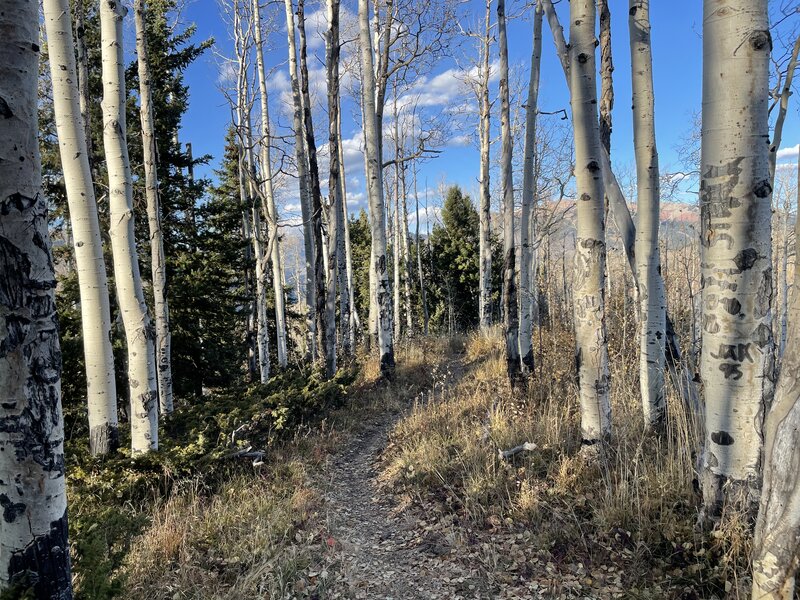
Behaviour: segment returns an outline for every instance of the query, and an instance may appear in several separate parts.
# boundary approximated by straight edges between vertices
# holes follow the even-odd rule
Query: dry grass
[[[612,347],[612,397],[614,433],[600,461],[587,460],[580,450],[579,413],[574,377],[571,334],[563,330],[543,332],[547,342],[538,349],[536,374],[527,390],[512,392],[507,383],[501,335],[497,329],[490,334],[472,334],[466,349],[467,368],[460,380],[442,382],[434,396],[425,398],[395,427],[385,461],[385,482],[460,518],[471,527],[490,529],[502,524],[509,529],[521,528],[533,532],[533,547],[549,549],[555,562],[580,563],[589,568],[606,564],[625,568],[626,587],[640,591],[627,597],[682,598],[739,597],[735,573],[746,572],[749,537],[747,524],[741,515],[730,514],[712,535],[695,531],[697,497],[694,490],[694,449],[698,447],[698,425],[668,389],[668,425],[663,435],[646,432],[642,418],[635,347],[624,335]],[[538,448],[507,461],[498,458],[498,450],[511,448],[532,441]]]
[[[323,471],[326,458],[369,421],[404,409],[440,374],[455,342],[441,337],[400,342],[396,347],[397,369],[393,382],[381,381],[377,360],[362,355],[358,359],[363,366],[357,380],[348,390],[349,401],[341,408],[330,412],[318,426],[297,433],[294,439],[271,449],[262,466],[249,473],[240,470],[227,481],[208,490],[200,478],[176,484],[177,489],[154,507],[150,524],[134,541],[125,563],[125,599],[159,600],[280,598],[306,595],[304,586],[313,584],[315,593],[324,593],[325,585],[319,578],[309,581],[309,573],[329,549],[324,515],[320,514],[321,499],[314,485],[314,477]]]
[[[134,543],[127,560],[126,599],[160,599],[219,598],[240,599],[257,597],[276,598],[284,597],[295,581],[297,573],[308,566],[316,554],[324,551],[325,540],[324,533],[312,527],[319,499],[309,484],[305,464],[290,460],[277,469],[268,469],[253,476],[238,475],[209,495],[198,481],[185,484],[183,489],[155,508],[151,525]]]

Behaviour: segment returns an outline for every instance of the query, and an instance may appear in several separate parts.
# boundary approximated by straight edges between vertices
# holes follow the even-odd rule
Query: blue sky
[[[676,148],[690,132],[694,114],[700,110],[702,71],[702,3],[698,0],[678,0],[670,2],[654,1],[651,6],[656,102],[656,127],[662,170],[680,169]],[[193,143],[195,154],[207,153],[213,156],[212,167],[217,165],[230,115],[224,96],[218,89],[220,78],[220,60],[209,53],[189,69],[186,75],[191,94],[191,105],[183,124],[182,141]],[[615,96],[612,154],[615,164],[624,169],[633,163],[629,46],[628,41],[627,0],[611,0]],[[465,142],[464,130],[454,130],[440,155],[420,165],[420,188],[426,182],[431,189],[440,181],[458,184],[473,194],[477,186],[478,152],[474,144]],[[286,135],[289,122],[285,105],[287,84],[285,15],[282,3],[267,6],[265,15],[274,17],[273,32],[269,37],[267,61],[273,71],[270,77],[271,111],[276,133]],[[526,85],[532,42],[532,13],[512,1],[507,12],[516,16],[509,24],[508,37],[512,72]],[[569,102],[562,70],[555,54],[549,29],[545,22],[540,100],[541,110],[569,109]],[[214,36],[220,53],[231,54],[230,35],[216,0],[190,0],[184,11],[184,21],[196,23],[198,40]],[[349,190],[353,195],[351,211],[362,207],[363,163],[355,159],[360,122],[352,116],[358,112],[351,100],[344,107],[344,139],[350,138],[352,155],[347,161]],[[463,60],[463,50],[461,59],[443,58],[418,85],[418,92],[428,89],[434,105],[436,96],[453,103],[455,80],[449,77]],[[477,23],[484,13],[483,2],[471,0],[460,7],[464,23]],[[798,144],[797,104],[790,109],[784,134],[785,146]],[[321,72],[324,49],[312,23],[309,27],[310,44],[321,59],[311,59],[311,68]],[[322,113],[315,124],[319,145],[325,141],[326,122]],[[305,14],[320,23],[320,4],[309,0]],[[561,1],[558,8],[563,23],[567,23],[568,2]],[[356,11],[355,1],[345,0],[343,10],[352,14]],[[292,213],[292,204],[289,198],[285,203]]]

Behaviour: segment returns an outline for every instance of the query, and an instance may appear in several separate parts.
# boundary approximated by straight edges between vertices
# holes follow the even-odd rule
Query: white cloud
[[[780,163],[776,165],[776,170],[781,171],[792,171],[797,169],[797,162],[789,162],[785,163]]]
[[[456,135],[447,140],[447,146],[452,147],[462,147],[469,146],[472,142],[472,138],[468,135]]]
[[[780,160],[786,158],[796,158],[800,153],[800,144],[792,147],[779,149],[776,156],[777,160]]]
[[[419,106],[443,106],[455,103],[463,105],[473,93],[470,82],[477,81],[478,71],[477,66],[469,69],[457,68],[450,68],[439,74],[432,77],[421,77],[404,98],[403,101],[415,103]],[[490,81],[495,81],[499,73],[498,65],[494,62],[490,67]]]

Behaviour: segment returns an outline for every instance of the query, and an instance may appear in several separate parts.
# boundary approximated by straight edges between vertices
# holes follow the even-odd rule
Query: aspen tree
[[[536,239],[530,235],[535,232],[536,176],[534,166],[536,147],[536,133],[542,38],[542,10],[540,1],[535,3],[534,18],[533,46],[527,100],[525,108],[526,119],[523,176],[522,206],[520,222],[521,251],[520,280],[520,316],[519,351],[521,356],[522,368],[525,372],[531,371],[534,366],[532,339],[532,305],[536,287],[533,272],[533,245]]]
[[[492,324],[491,289],[492,252],[491,247],[491,202],[490,179],[490,152],[491,134],[490,123],[491,107],[489,97],[491,26],[490,18],[491,12],[491,0],[486,0],[485,28],[481,48],[481,57],[479,99],[480,187],[479,283],[479,299],[480,327],[485,330]]]
[[[114,361],[111,340],[111,319],[108,286],[99,221],[90,167],[86,133],[81,119],[79,93],[76,83],[76,66],[68,0],[47,0],[43,3],[53,94],[53,100],[61,161],[69,207],[74,252],[79,284],[82,329],[87,382],[87,402],[90,437],[90,450],[93,455],[103,455],[115,449],[119,442]]]
[[[609,399],[609,373],[606,335],[604,285],[606,260],[603,181],[601,169],[602,153],[598,126],[595,57],[595,30],[596,16],[594,0],[573,0],[570,4],[570,41],[569,52],[571,103],[574,131],[577,210],[577,234],[575,256],[574,313],[576,341],[576,365],[578,373],[583,444],[591,445],[604,439],[611,431],[611,411]]]
[[[701,205],[702,329],[700,372],[704,384],[705,408],[705,436],[701,477],[705,509],[714,516],[725,498],[749,507],[758,501],[760,491],[761,439],[763,417],[773,394],[773,340],[771,328],[772,263],[771,256],[771,192],[768,135],[769,59],[772,48],[766,0],[704,0],[703,37],[703,96],[700,199]]]
[[[634,253],[635,245],[636,229],[623,193],[611,167],[609,154],[604,151],[601,156],[602,177],[610,211],[621,237],[627,261],[634,279],[637,271]],[[684,403],[689,410],[698,413],[700,412],[697,389],[692,375],[682,368],[682,357],[678,340],[667,312],[666,321],[666,363],[670,376]],[[541,0],[553,37],[554,44],[569,88],[571,87],[571,69],[569,51],[559,19],[551,0]]]
[[[610,153],[611,145],[612,121],[612,112],[614,104],[613,75],[614,68],[611,41],[611,17],[608,0],[597,0],[597,10],[599,22],[599,45],[600,55],[601,93],[599,103],[600,137],[602,146]]]
[[[629,15],[630,45],[632,77],[634,140],[638,187],[638,220],[635,239],[640,327],[640,385],[645,423],[650,426],[659,426],[665,418],[664,373],[666,310],[663,281],[659,271],[660,263],[658,235],[660,219],[660,200],[659,167],[655,133],[654,98],[651,43],[650,38],[650,0],[630,0]]]
[[[237,137],[239,150],[239,179],[240,197],[244,213],[243,220],[252,245],[252,259],[254,263],[255,293],[253,300],[252,318],[255,322],[255,345],[258,377],[261,383],[267,383],[270,376],[270,360],[268,344],[269,340],[267,326],[265,253],[260,208],[260,198],[257,193],[250,110],[248,71],[248,58],[251,39],[248,25],[242,22],[241,8],[238,0],[234,0],[233,7],[234,29],[234,37],[237,65],[236,105],[235,109]]]
[[[504,261],[503,290],[504,330],[508,376],[513,386],[520,370],[518,341],[519,319],[517,308],[516,265],[516,257],[514,231],[514,196],[512,163],[513,142],[511,134],[509,91],[509,75],[505,9],[505,0],[498,0],[497,6],[498,26],[498,41],[500,57],[501,141],[502,146],[501,157],[501,181],[503,193],[504,235]]]
[[[347,207],[346,176],[344,169],[344,152],[342,138],[342,127],[341,94],[338,95],[339,105],[337,112],[338,122],[337,152],[339,157],[341,196],[342,230],[336,234],[339,242],[339,260],[344,260],[345,282],[341,278],[341,264],[339,281],[340,291],[340,315],[342,320],[341,333],[343,344],[343,350],[346,355],[352,355],[355,347],[355,335],[358,325],[358,318],[355,305],[352,258],[352,248],[349,227],[349,212]],[[342,297],[343,289],[347,295],[346,299]],[[349,317],[347,322],[344,321],[344,314]]]
[[[417,268],[423,314],[423,333],[428,336],[429,322],[429,313],[427,299],[427,295],[424,277],[422,258],[422,248],[420,238],[420,218],[419,199],[417,183],[417,172],[416,163],[414,163],[413,170],[413,182],[415,202],[415,212],[416,216],[415,221],[415,236],[417,260]]]
[[[316,145],[313,123],[311,101],[309,89],[309,77],[307,61],[307,46],[305,26],[305,0],[298,0],[298,28],[300,43],[300,88],[302,100],[303,128],[305,135],[305,147],[308,155],[309,175],[310,218],[312,226],[314,243],[315,289],[315,304],[316,328],[323,353],[327,357],[331,351],[329,346],[336,342],[327,336],[325,246],[323,240],[323,208]]]
[[[752,558],[753,581],[752,600],[793,600],[800,539],[800,473],[797,468],[798,452],[800,445],[800,269],[795,269],[794,282],[789,308],[787,340],[773,402],[764,425],[764,451],[763,486],[756,525]],[[800,235],[800,220],[795,221],[795,236]]]
[[[378,126],[376,111],[375,81],[369,13],[369,0],[358,0],[360,59],[362,78],[362,98],[365,146],[366,174],[367,178],[372,240],[371,248],[373,268],[375,272],[375,296],[377,308],[377,332],[381,374],[388,377],[393,375],[395,365],[392,335],[392,316],[391,294],[388,277],[387,250],[384,208],[383,178],[380,145],[381,132]]]
[[[394,150],[395,154],[393,162],[394,169],[393,188],[393,193],[389,201],[392,205],[392,239],[393,281],[392,289],[393,293],[394,327],[395,341],[400,341],[402,330],[401,301],[401,256],[400,207],[400,171],[403,149],[400,135],[399,116],[397,101],[398,88],[395,84],[393,91],[393,128],[394,132],[393,139],[395,146]]]
[[[284,0],[287,25],[288,57],[293,105],[293,128],[295,139],[295,154],[303,228],[306,280],[306,298],[307,357],[313,361],[316,357],[317,336],[316,327],[316,272],[315,259],[316,255],[314,233],[312,222],[308,157],[306,152],[303,117],[304,111],[298,73],[293,0]]]
[[[406,323],[407,335],[411,335],[413,331],[413,314],[411,294],[411,287],[412,267],[410,253],[410,248],[407,199],[407,184],[406,177],[407,163],[403,161],[400,173],[401,175],[401,236],[403,259],[404,279],[403,277],[404,293],[404,302],[406,310]]]
[[[347,283],[346,268],[338,239],[344,235],[344,216],[342,187],[340,182],[341,172],[339,134],[340,119],[339,86],[339,58],[340,54],[339,35],[339,19],[340,5],[339,0],[327,0],[326,68],[328,95],[329,129],[329,178],[328,183],[331,211],[331,218],[329,224],[329,274],[326,303],[326,376],[331,379],[336,373],[336,287],[338,281],[341,304],[340,325],[344,328],[349,327],[349,293],[346,287]]]
[[[0,211],[0,391],[0,491],[5,511],[0,523],[0,590],[9,598],[31,597],[46,600],[68,600],[72,598],[65,489],[64,430],[61,406],[61,356],[55,300],[56,282],[48,228],[48,202],[41,190],[41,166],[38,142],[38,103],[39,30],[38,3],[27,0],[6,0],[0,13]]]
[[[79,107],[84,129],[84,134],[91,168],[91,159],[93,147],[91,132],[91,114],[89,110],[88,54],[85,36],[85,7],[84,0],[75,0],[74,6],[75,14],[75,47],[77,62],[77,76],[79,96]]]
[[[134,7],[136,34],[137,61],[139,80],[140,111],[148,220],[150,238],[152,278],[156,332],[156,350],[159,406],[162,414],[167,414],[173,411],[172,371],[171,366],[171,337],[169,323],[169,311],[166,293],[166,262],[164,253],[157,167],[157,153],[153,107],[145,23],[145,11],[144,0],[134,0]]]
[[[278,366],[282,369],[288,366],[285,303],[283,283],[283,270],[278,232],[277,215],[274,196],[273,173],[270,153],[271,131],[265,67],[263,53],[262,26],[259,0],[253,0],[254,33],[256,48],[256,63],[260,98],[262,135],[261,147],[261,167],[262,171],[264,216],[268,225],[269,249],[269,257],[272,265],[276,332]]]
[[[109,181],[110,232],[117,296],[125,332],[128,360],[128,375],[131,408],[130,412],[132,453],[140,453],[158,449],[158,406],[155,352],[153,342],[154,335],[144,296],[135,242],[131,171],[128,155],[125,107],[126,101],[122,36],[123,20],[126,10],[117,0],[100,0],[103,95],[103,138]]]

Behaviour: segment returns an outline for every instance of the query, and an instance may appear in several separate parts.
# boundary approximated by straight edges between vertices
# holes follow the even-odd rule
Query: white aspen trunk
[[[70,600],[72,596],[69,555],[63,442],[64,432],[61,404],[61,356],[55,300],[56,282],[48,228],[48,202],[41,190],[41,166],[38,142],[38,73],[40,45],[38,3],[25,0],[6,0],[0,13],[0,170],[0,350],[0,486],[4,512],[0,527],[0,589],[8,599],[26,597],[44,600]],[[69,32],[68,10],[65,24]]]
[[[246,211],[245,221],[249,220],[250,242],[253,246],[253,252],[255,287],[252,316],[255,322],[255,351],[257,359],[257,372],[261,383],[267,383],[270,375],[270,360],[269,356],[266,299],[266,276],[264,247],[260,211],[260,199],[257,194],[251,123],[248,93],[249,88],[247,66],[247,56],[250,50],[250,44],[247,35],[247,24],[243,23],[238,0],[233,0],[235,48],[238,65],[236,95],[236,126],[239,149],[239,176],[240,196]]]
[[[386,256],[387,250],[384,211],[382,164],[379,139],[381,135],[376,114],[376,105],[375,84],[369,16],[369,0],[358,0],[360,52],[362,79],[362,95],[364,130],[366,153],[368,190],[372,239],[373,268],[375,272],[375,296],[378,309],[377,319],[378,347],[381,373],[388,378],[393,376],[395,364],[392,337],[392,309]]]
[[[173,399],[171,357],[171,339],[169,323],[169,311],[166,293],[166,267],[161,226],[159,191],[159,184],[157,170],[157,152],[146,34],[144,0],[135,0],[134,4],[138,74],[139,78],[140,111],[148,220],[150,239],[152,278],[156,332],[156,347],[158,394],[161,414],[170,414],[173,410]]]
[[[407,335],[411,335],[413,331],[413,316],[411,292],[411,280],[413,271],[410,254],[410,248],[408,218],[407,186],[406,175],[406,166],[404,162],[401,168],[401,209],[400,222],[403,262],[403,271],[404,300],[405,310]]]
[[[155,351],[153,341],[154,334],[144,297],[135,242],[132,183],[126,136],[126,99],[122,34],[125,9],[117,0],[100,0],[103,95],[103,137],[109,181],[110,232],[117,297],[124,327],[127,346],[130,397],[131,447],[134,454],[158,449],[158,406]]]
[[[611,149],[612,113],[614,102],[613,79],[613,60],[611,40],[611,17],[608,0],[597,0],[597,10],[599,21],[599,36],[601,87],[601,92],[599,101],[600,137],[602,145],[610,155]]]
[[[336,373],[336,294],[337,280],[339,285],[341,311],[340,316],[340,326],[343,331],[343,337],[349,335],[346,331],[349,327],[349,293],[347,289],[347,276],[343,253],[344,213],[341,180],[342,176],[339,149],[339,109],[339,58],[340,54],[339,35],[339,20],[340,4],[339,0],[327,0],[327,7],[326,66],[328,97],[329,127],[329,178],[328,183],[331,208],[328,231],[329,235],[329,273],[326,303],[326,335],[328,342],[326,349],[326,376],[331,379]]]
[[[255,199],[251,189],[250,195],[252,228],[251,228],[255,265],[256,294],[255,298],[256,314],[256,334],[258,357],[258,368],[260,383],[268,383],[270,375],[270,363],[268,343],[266,277],[264,245],[261,220],[258,202]],[[252,183],[248,187],[252,188]]]
[[[659,254],[660,194],[659,167],[655,131],[654,99],[649,0],[630,0],[629,19],[633,104],[634,141],[637,169],[638,195],[638,219],[635,242],[640,326],[639,331],[640,385],[645,423],[649,426],[662,426],[665,417],[664,368],[666,329],[666,303],[662,278],[659,273],[660,258]]]
[[[504,232],[504,266],[503,287],[504,329],[507,369],[511,385],[515,384],[520,369],[518,340],[519,322],[516,281],[516,256],[514,232],[514,197],[512,161],[513,143],[511,132],[509,92],[509,74],[505,8],[505,0],[498,0],[497,6],[500,65],[501,135],[502,140],[501,167],[501,178],[503,194]]]
[[[491,0],[486,0],[485,30],[482,45],[481,81],[480,85],[479,104],[480,121],[479,126],[480,152],[480,187],[479,278],[479,315],[481,329],[486,330],[492,325],[491,286],[492,255],[491,248],[491,215],[490,164],[490,143],[491,139],[489,89],[490,63],[489,59],[491,38],[490,31]],[[422,273],[420,268],[420,278]]]
[[[574,127],[576,195],[577,199],[577,233],[575,256],[574,313],[576,341],[576,364],[578,373],[583,444],[590,445],[603,441],[611,432],[611,409],[609,399],[609,374],[605,314],[605,264],[606,260],[604,210],[604,191],[601,167],[602,153],[598,124],[595,58],[595,29],[596,17],[594,0],[573,0],[570,4],[570,36],[569,57],[571,81],[571,104]]]
[[[370,251],[369,274],[368,324],[368,331],[364,338],[364,344],[367,351],[373,346],[377,347],[378,343],[378,316],[377,293],[377,276],[375,268],[375,258],[374,249],[371,244]],[[370,165],[366,147],[366,139],[364,139],[364,150],[365,174],[369,171]],[[365,115],[363,102],[361,102],[360,107],[362,115],[362,122],[364,121]],[[363,79],[363,70],[359,62],[359,70]],[[370,213],[370,227],[371,225],[372,217]]]
[[[790,303],[789,331],[781,370],[777,383],[775,397],[764,424],[764,452],[763,485],[756,525],[752,556],[753,585],[752,600],[793,600],[800,542],[800,473],[797,468],[797,450],[800,446],[800,270],[795,269],[792,296]],[[795,236],[800,235],[800,222],[795,222]]]
[[[264,63],[261,18],[259,0],[253,0],[254,34],[255,38],[258,80],[261,109],[262,138],[261,145],[261,161],[266,220],[268,225],[270,256],[274,281],[273,285],[275,306],[276,346],[279,369],[284,369],[288,366],[285,302],[283,282],[283,270],[274,193],[272,164],[270,155],[271,131],[265,67]]]
[[[309,189],[312,227],[314,243],[315,289],[315,304],[316,326],[322,351],[326,357],[331,352],[329,345],[336,342],[327,338],[326,311],[326,246],[323,240],[323,210],[316,145],[313,124],[307,61],[307,47],[305,27],[305,0],[298,0],[298,29],[300,41],[300,87],[302,102],[303,123],[305,135],[305,146],[308,154],[309,168]]]
[[[244,125],[242,135],[248,198],[251,214],[251,229],[255,267],[256,293],[255,299],[256,315],[256,343],[258,355],[258,366],[260,382],[265,383],[269,382],[270,370],[269,339],[267,309],[267,280],[265,243],[263,239],[263,228],[261,218],[262,206],[256,188],[254,159],[253,155],[252,128],[248,117],[245,113],[243,120]],[[247,106],[246,90],[249,88],[246,82],[241,90],[241,102]]]
[[[88,54],[85,36],[85,9],[84,0],[75,0],[74,6],[75,12],[75,38],[74,42],[77,60],[77,75],[79,99],[79,109],[82,122],[91,172],[91,163],[93,146],[91,132],[91,115],[89,109]]]
[[[427,300],[427,296],[424,278],[422,258],[422,249],[420,241],[420,229],[419,224],[420,220],[418,187],[417,186],[417,169],[415,162],[413,173],[413,182],[415,202],[415,212],[416,216],[415,221],[416,233],[415,237],[417,258],[417,267],[420,292],[423,314],[423,332],[427,337],[428,333],[429,316]]]
[[[340,315],[349,314],[349,319],[346,329],[343,320],[342,327],[343,350],[346,355],[352,356],[355,348],[355,336],[358,325],[358,318],[355,305],[352,260],[352,247],[350,238],[349,223],[350,218],[347,203],[346,178],[342,137],[341,96],[339,94],[338,123],[338,147],[339,163],[341,171],[340,182],[341,186],[342,228],[340,246],[344,248],[343,253],[345,264],[346,281],[344,281],[344,289],[340,280],[340,296],[343,288],[348,294],[347,312],[344,306],[340,306]],[[340,259],[343,257],[340,249]]]
[[[533,46],[527,99],[525,107],[526,119],[523,176],[522,205],[520,224],[521,250],[520,255],[520,315],[519,350],[522,370],[527,373],[533,370],[534,364],[532,337],[532,297],[536,283],[532,280],[533,256],[533,246],[536,239],[531,237],[531,225],[535,218],[533,214],[536,176],[534,166],[536,147],[536,132],[541,56],[542,34],[542,11],[540,1],[535,6],[533,33]]]
[[[611,150],[612,114],[614,101],[613,78],[613,59],[611,39],[611,18],[608,0],[597,0],[597,10],[599,22],[599,33],[598,40],[600,56],[600,78],[601,82],[599,104],[599,126],[601,144],[610,157]],[[609,261],[605,263],[605,298],[611,298],[613,290]],[[610,204],[607,192],[604,191],[604,222],[608,223]],[[625,303],[624,308],[629,305]]]
[[[763,418],[773,394],[773,342],[771,326],[771,191],[768,146],[768,82],[771,45],[766,0],[704,0],[704,57],[701,178],[701,246],[703,322],[700,372],[704,384],[706,432],[701,475],[705,509],[712,516],[718,513],[724,498],[750,508],[758,501],[760,491],[761,439]]]
[[[247,266],[243,275],[245,296],[251,298],[253,293],[249,266],[253,259],[251,243],[252,239],[248,199],[244,169],[244,156],[241,141],[237,144],[238,158],[238,179],[240,206],[242,214],[242,225],[241,232],[244,245],[245,261]],[[258,374],[258,363],[256,347],[255,316],[256,305],[253,299],[251,310],[248,315],[246,324],[248,355],[248,371],[251,381],[255,381]],[[238,124],[241,119],[237,118],[237,138],[238,136]]]
[[[401,241],[399,211],[400,205],[400,168],[402,157],[402,152],[399,129],[399,117],[397,103],[397,89],[395,85],[394,90],[393,115],[394,140],[395,144],[393,194],[389,199],[390,204],[393,204],[392,225],[393,290],[394,328],[395,343],[400,340],[402,332],[401,297]]]
[[[636,264],[634,255],[635,239],[635,227],[623,193],[612,170],[608,153],[604,151],[601,157],[602,176],[611,214],[622,239],[627,261],[634,279],[636,278]],[[701,409],[697,389],[692,374],[687,372],[680,350],[679,341],[676,336],[668,312],[666,322],[666,338],[667,358],[666,362],[670,377],[688,410],[699,413]],[[563,31],[551,0],[541,0],[553,37],[554,43],[568,86],[571,86],[571,71],[569,53]]]
[[[285,8],[287,24],[288,57],[293,103],[293,126],[295,138],[295,157],[298,174],[300,202],[303,223],[306,281],[306,324],[308,336],[307,356],[312,362],[316,360],[317,339],[315,314],[316,302],[316,277],[314,233],[312,223],[308,159],[304,141],[303,102],[299,84],[293,0],[285,0]]]
[[[68,0],[47,0],[43,3],[53,92],[53,98],[61,161],[69,207],[72,238],[79,283],[81,318],[86,372],[90,451],[94,455],[103,455],[117,448],[119,443],[114,362],[111,340],[111,322],[109,296],[101,234],[86,142],[86,135],[80,113],[79,91],[76,82],[76,68]]]
[[[780,276],[781,293],[780,312],[780,336],[779,349],[777,355],[778,360],[782,360],[785,350],[788,331],[788,314],[789,298],[788,275],[789,235],[789,228],[790,206],[789,195],[787,194],[784,202],[783,231],[782,250]],[[797,263],[795,258],[795,271],[797,271]],[[798,180],[798,190],[800,190],[800,180]]]
[[[393,308],[395,317],[394,322],[395,341],[399,341],[402,335],[401,292],[401,245],[399,227],[399,178],[395,172],[394,192],[393,197],[389,199],[393,204],[392,247],[393,269],[393,298],[394,304]]]

